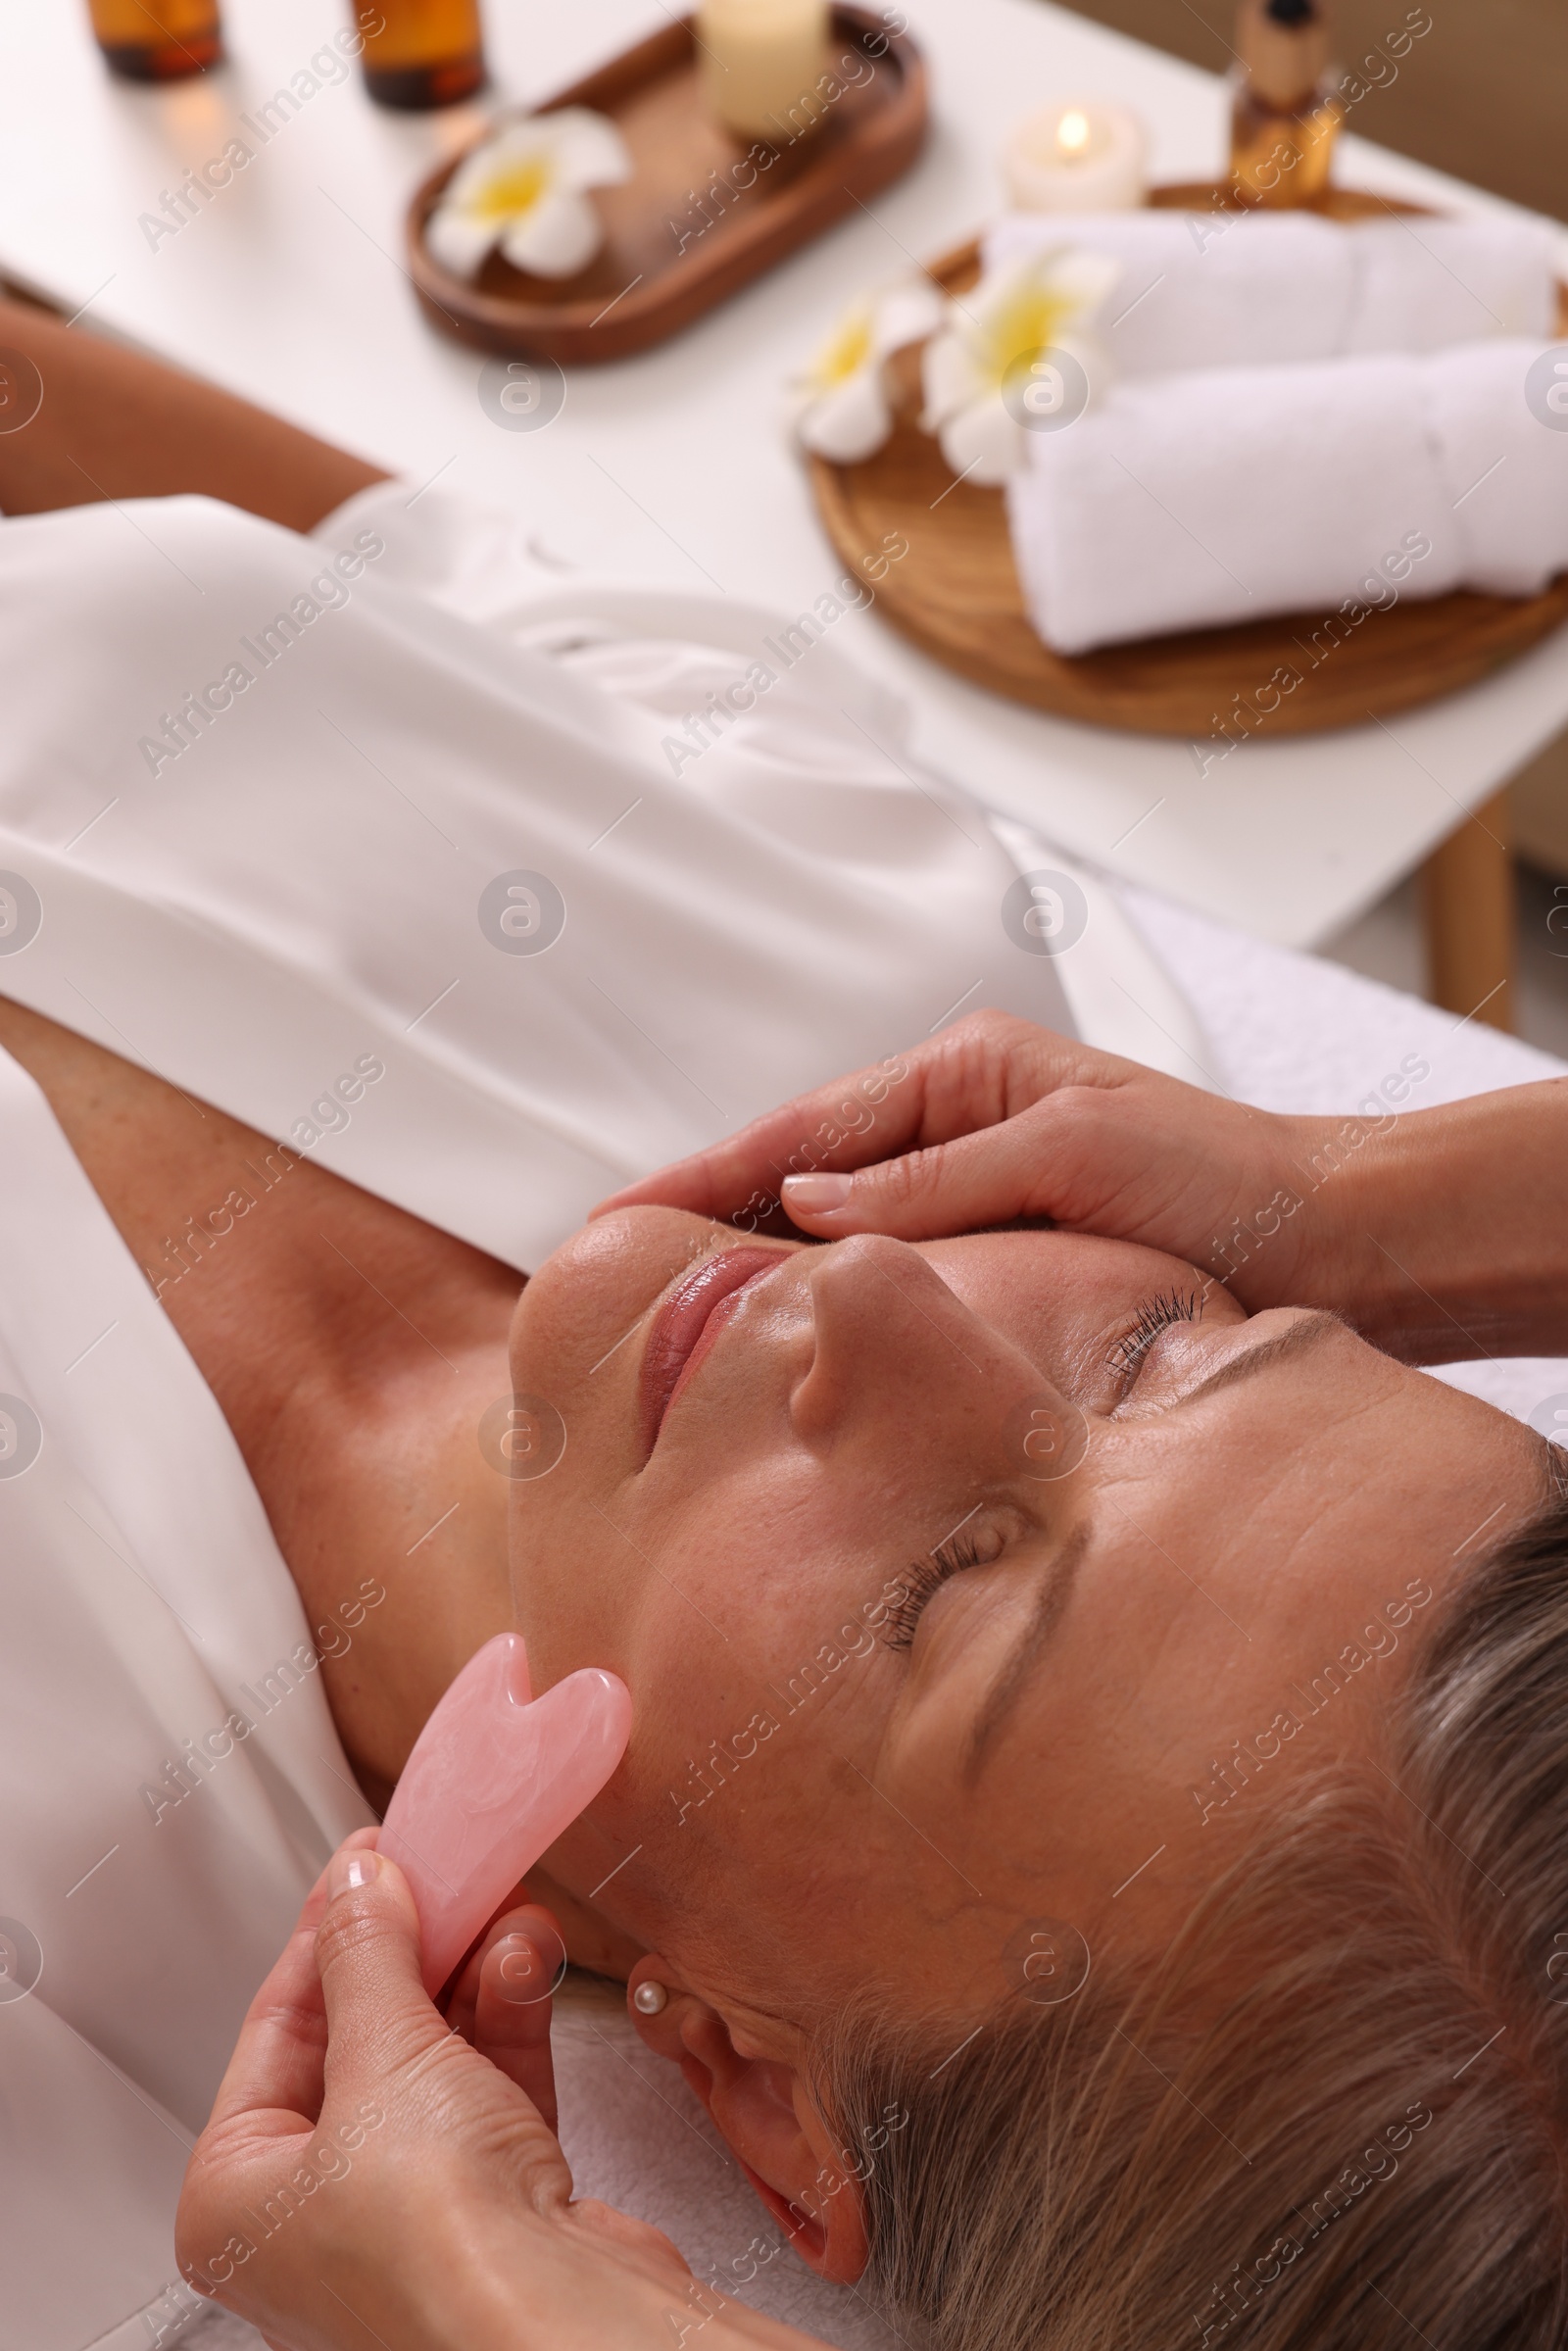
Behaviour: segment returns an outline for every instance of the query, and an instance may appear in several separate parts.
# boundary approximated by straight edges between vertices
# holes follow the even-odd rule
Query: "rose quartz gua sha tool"
[[[432,1998],[519,1878],[597,1795],[620,1761],[629,1736],[632,1702],[622,1681],[605,1669],[579,1669],[534,1701],[521,1636],[510,1632],[494,1638],[470,1659],[435,1708],[408,1760],[385,1817],[377,1848],[404,1869],[421,1920],[422,1979]]]

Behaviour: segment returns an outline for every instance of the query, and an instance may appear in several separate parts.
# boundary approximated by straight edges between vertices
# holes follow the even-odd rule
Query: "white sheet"
[[[169,2227],[183,2167],[266,1954],[280,1947],[306,1887],[335,1841],[368,1818],[313,1673],[276,1675],[277,1664],[311,1652],[302,1609],[237,1448],[210,1392],[108,1219],[35,1086],[9,1056],[0,1055],[0,1912],[12,1946],[39,1945],[43,1972],[24,1998],[0,1998],[0,2344],[4,2351],[75,2351],[104,2337],[117,2351],[153,2340],[137,2315],[174,2279]],[[186,1742],[211,1743],[182,1799],[166,1767],[185,1760]],[[32,1459],[18,1399],[37,1416],[42,1442]],[[222,1728],[240,1715],[256,1727],[239,1740]],[[270,1675],[273,1702],[252,1693]]]
[[[31,1082],[0,1056],[0,1395],[31,1402],[44,1436],[35,1461],[0,1482],[0,1912],[38,1935],[45,1971],[27,1998],[0,2002],[0,2351],[122,2351],[171,2338],[191,2308],[172,2283],[169,2221],[181,2167],[242,2011],[329,1843],[366,1817],[310,1669],[269,1709],[246,1692],[309,1641],[293,1590],[218,1407],[113,1230]],[[219,566],[188,588],[170,565],[215,565],[235,535],[220,513],[187,503],[138,512],[161,545],[151,552],[106,509],[49,530],[0,526],[1,669],[9,726],[0,754],[0,864],[38,873],[44,925],[0,970],[0,985],[285,1135],[332,1073],[372,1043],[389,1067],[318,1150],[344,1172],[521,1263],[623,1151],[636,1165],[719,1124],[652,1054],[623,1056],[639,1127],[599,1120],[568,1167],[543,1077],[520,1084],[536,1036],[457,1012],[397,1029],[465,951],[464,982],[514,982],[511,960],[472,956],[474,855],[449,906],[430,851],[391,783],[358,786],[352,760],[286,727],[248,748],[237,706],[180,761],[136,780],[136,731],[208,664],[169,655],[170,612],[195,613],[196,636],[264,623],[301,552],[287,534],[242,525],[241,587],[269,589],[253,612]],[[673,974],[685,1051],[721,1055],[755,1016],[781,1055],[753,1091],[770,1101],[790,1053],[821,1076],[853,1059],[870,1019],[844,992],[865,978],[880,1051],[909,1043],[944,949],[915,918],[940,906],[984,962],[999,884],[1046,853],[1017,835],[990,847],[971,804],[872,760],[846,775],[841,735],[824,769],[861,820],[897,807],[874,881],[825,790],[813,817],[836,854],[787,838],[803,815],[800,770],[753,747],[706,754],[678,807],[648,759],[651,702],[733,618],[668,599],[659,620],[692,633],[641,671],[641,714],[563,672],[562,615],[575,610],[580,664],[628,682],[638,662],[631,601],[580,590],[518,602],[516,550],[439,509],[422,557],[446,612],[416,607],[416,534],[389,543],[387,583],[311,625],[348,631],[348,667],[381,683],[371,753],[474,827],[496,864],[521,862],[533,824],[597,875],[533,775],[487,774],[523,681],[608,824],[633,772],[665,828],[610,871],[612,901],[648,886],[661,912],[649,963]],[[1237,938],[1152,899],[1135,902],[1137,939],[1093,875],[1082,1001],[1131,986],[1182,1072],[1282,1107],[1348,1105],[1412,1050],[1433,1063],[1423,1102],[1557,1069],[1543,1056],[1320,965]],[[854,2351],[885,2351],[889,2338],[862,2298],[818,2285],[780,2253],[749,2282],[734,2269],[771,2229],[675,2075],[651,2074],[622,2018],[577,2002],[561,2034],[564,2132],[580,2186],[645,2212],[744,2297]],[[705,1003],[678,988],[680,895],[672,843],[705,880],[696,938],[736,993]],[[257,1721],[179,1804],[158,1809],[165,1767],[235,1710]],[[552,634],[555,668],[490,646],[460,615],[490,610]],[[826,713],[878,714],[878,702],[825,644],[809,660]],[[300,640],[279,664],[299,720],[341,673]],[[768,1000],[806,920],[826,928],[832,972],[804,972],[788,1005]],[[1524,1407],[1568,1384],[1568,1367],[1458,1375]],[[716,843],[782,928],[759,946],[745,891],[711,892]],[[451,672],[435,714],[386,663],[420,669],[433,644]],[[545,1171],[525,1219],[509,1202],[518,1162]],[[72,692],[63,695],[59,607],[75,611]],[[212,2348],[259,2340],[229,2320],[201,2316]],[[808,769],[814,712],[784,701]],[[1042,990],[1052,962],[1012,953],[1012,973]],[[620,1063],[590,1034],[597,1083],[619,1082]],[[234,742],[233,765],[199,767],[199,752]],[[480,743],[466,695],[496,730]]]

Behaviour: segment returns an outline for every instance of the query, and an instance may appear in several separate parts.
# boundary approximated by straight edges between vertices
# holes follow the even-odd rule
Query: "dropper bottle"
[[[1284,209],[1308,206],[1320,200],[1329,184],[1333,148],[1345,113],[1328,67],[1329,30],[1323,0],[1240,0],[1237,35],[1238,68],[1234,79],[1231,174],[1233,193],[1245,204]]]
[[[486,73],[478,0],[376,0],[374,5],[358,5],[354,13],[364,37],[362,68],[368,94],[380,105],[403,110],[431,110],[466,99],[484,85]]]
[[[113,73],[139,81],[170,81],[207,71],[224,62],[218,0],[89,0],[89,15],[95,37]]]

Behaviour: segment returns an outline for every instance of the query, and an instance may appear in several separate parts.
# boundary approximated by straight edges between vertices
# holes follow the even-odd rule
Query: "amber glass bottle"
[[[362,64],[368,95],[381,104],[404,109],[432,109],[466,98],[482,86],[486,76],[478,0],[376,0],[356,9],[357,22],[365,37]]]
[[[1300,207],[1317,201],[1329,183],[1334,144],[1345,113],[1328,70],[1328,30],[1323,0],[1241,0],[1236,46],[1240,62],[1233,107],[1231,178],[1245,202],[1275,208]]]
[[[223,60],[219,0],[88,0],[92,29],[111,68],[119,74],[144,81],[167,81],[202,72]]]

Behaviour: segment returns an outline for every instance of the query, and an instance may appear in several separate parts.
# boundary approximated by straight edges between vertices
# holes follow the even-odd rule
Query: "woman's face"
[[[642,1208],[604,1218],[558,1250],[525,1290],[513,1327],[513,1386],[560,1413],[567,1443],[557,1467],[512,1488],[512,1574],[538,1688],[586,1663],[616,1670],[635,1701],[631,1746],[613,1783],[548,1858],[556,1879],[719,2005],[803,2020],[872,1978],[903,1988],[925,2013],[982,2013],[1026,1971],[1037,1986],[1082,1972],[1080,1944],[1160,1936],[1295,1776],[1375,1746],[1377,1717],[1456,1576],[1540,1497],[1539,1441],[1499,1413],[1374,1351],[1333,1319],[1293,1308],[1250,1317],[1187,1265],[1146,1249],[1054,1232],[991,1234],[914,1247],[864,1237],[813,1249],[756,1242],[677,1211]]]

